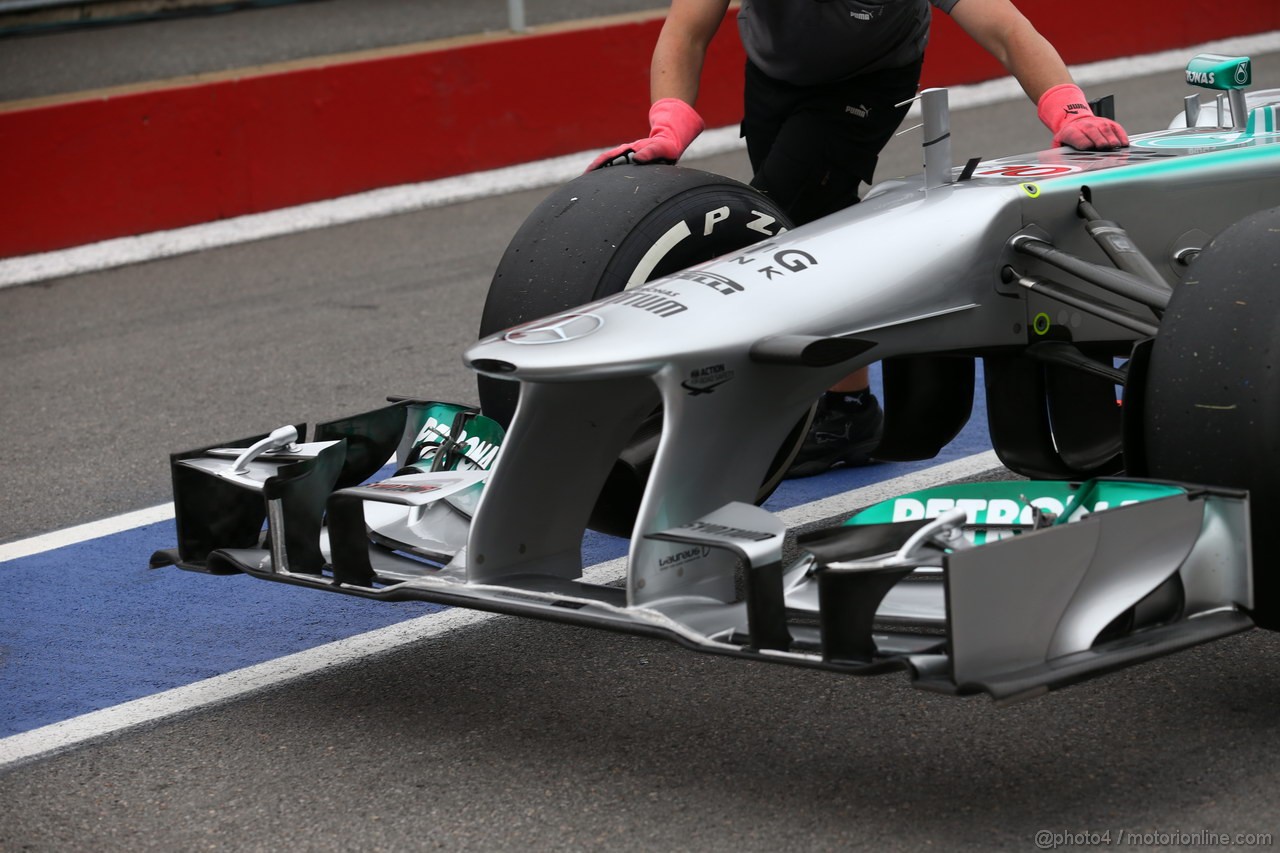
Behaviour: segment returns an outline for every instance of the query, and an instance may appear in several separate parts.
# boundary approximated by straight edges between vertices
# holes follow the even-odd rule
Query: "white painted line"
[[[0,740],[0,770],[144,724],[224,703],[251,693],[418,641],[447,634],[457,629],[493,619],[495,614],[453,608],[448,610],[419,617],[374,631],[307,650],[46,726]]]
[[[796,506],[777,513],[778,517],[790,528],[830,519],[842,515],[847,516],[857,509],[907,493],[975,476],[996,469],[1005,470],[993,449],[927,468],[889,480],[869,485],[846,493],[838,494],[806,504]]]
[[[1280,50],[1280,30],[1229,38],[1162,52],[1077,66],[1073,66],[1070,70],[1077,83],[1083,86],[1169,71],[1182,71],[1193,55],[1200,53],[1217,53],[1231,55],[1247,55],[1263,54]]]
[[[173,519],[175,515],[174,503],[151,507],[5,544],[0,544],[0,563],[31,556],[70,545],[76,544],[154,523]]]
[[[1231,55],[1247,55],[1268,53],[1280,50],[1280,30],[1270,32],[1230,38],[1162,52],[1071,66],[1069,71],[1081,88],[1153,74],[1183,70],[1188,60],[1197,53],[1219,53]],[[1021,87],[1011,76],[980,83],[949,88],[949,109],[956,110],[974,108],[1024,97]],[[1181,103],[1170,105],[1170,119],[1181,107]],[[913,111],[918,113],[918,105],[913,105]]]
[[[176,229],[105,241],[69,249],[0,260],[0,288],[95,271],[278,236],[562,183],[577,176],[598,152],[594,149],[576,154],[479,173],[416,184],[392,187],[315,203]],[[1083,86],[1183,68],[1188,58],[1198,52],[1254,54],[1280,50],[1280,31],[1222,40],[1171,51],[1072,67],[1074,78]],[[1020,87],[1011,77],[948,90],[951,110],[962,110],[1023,97]],[[692,160],[742,148],[737,126],[705,132],[688,151],[685,158]]]
[[[0,564],[63,547],[77,544],[155,523],[175,519],[174,503],[168,503],[0,545]],[[993,451],[944,464],[913,475],[907,475],[888,482],[903,485],[895,487],[899,493],[925,487],[910,485],[910,479],[917,476],[929,479],[932,471],[939,471],[943,475],[956,479],[1001,466]],[[794,526],[830,517],[841,511],[838,507],[845,503],[849,495],[838,495],[784,511],[778,514],[789,525]],[[849,494],[860,495],[877,487],[870,486]],[[869,499],[860,499],[860,503],[875,502]],[[828,504],[838,508],[828,511]],[[792,515],[804,511],[808,515]]]
[[[560,183],[581,172],[591,155],[569,156],[429,182],[387,188],[334,199],[171,230],[109,240],[70,249],[0,260],[0,287],[28,283],[274,237]]]
[[[1006,470],[993,449],[848,491],[774,513],[789,529],[838,518],[842,521],[859,509],[908,493],[973,477],[988,472]],[[595,565],[584,570],[583,578],[592,583],[605,583],[619,579],[626,570],[627,558],[623,557]]]
[[[496,614],[453,608],[342,640],[49,725],[0,740],[0,771],[126,730],[223,703],[318,672],[493,620]],[[779,516],[790,526],[830,518],[905,492],[931,487],[1001,467],[993,451],[988,451],[779,512]],[[625,557],[588,567],[583,576],[590,582],[602,583],[619,578],[626,568]],[[129,515],[139,515],[163,509],[159,507]],[[122,515],[101,524],[127,518]]]

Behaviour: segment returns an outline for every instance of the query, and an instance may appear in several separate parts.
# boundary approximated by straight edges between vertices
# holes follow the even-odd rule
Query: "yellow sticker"
[[[1040,193],[1040,189],[1037,184],[1031,183],[1024,183],[1019,185],[1025,193],[1031,198],[1034,199],[1038,197]]]

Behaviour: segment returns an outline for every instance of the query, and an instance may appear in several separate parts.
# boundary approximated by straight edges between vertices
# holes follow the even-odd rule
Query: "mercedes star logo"
[[[541,320],[513,328],[505,334],[504,339],[510,343],[524,345],[536,345],[566,342],[582,338],[598,330],[605,323],[598,315],[581,313],[570,313]]]

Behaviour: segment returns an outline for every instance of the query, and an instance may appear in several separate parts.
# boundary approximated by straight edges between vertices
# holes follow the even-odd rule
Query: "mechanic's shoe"
[[[850,395],[828,392],[819,400],[813,423],[785,477],[792,478],[812,476],[839,466],[855,467],[874,463],[869,454],[880,442],[883,425],[883,412],[875,395],[867,391],[860,394]]]

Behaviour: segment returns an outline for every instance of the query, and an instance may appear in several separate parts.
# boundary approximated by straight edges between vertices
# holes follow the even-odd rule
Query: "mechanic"
[[[736,20],[747,57],[742,133],[754,175],[751,185],[768,194],[799,226],[858,202],[859,183],[871,184],[878,155],[900,125],[918,88],[932,5],[945,12],[1006,67],[1037,106],[1040,119],[1053,133],[1053,144],[1084,150],[1109,150],[1129,144],[1121,125],[1093,114],[1058,53],[1009,0],[743,0]],[[651,58],[650,136],[603,152],[587,170],[618,163],[675,163],[705,126],[694,106],[706,50],[728,10],[730,0],[673,0]],[[838,465],[865,465],[880,438],[884,416],[864,368],[840,381],[820,398],[814,423],[787,475],[793,477],[815,475]]]

